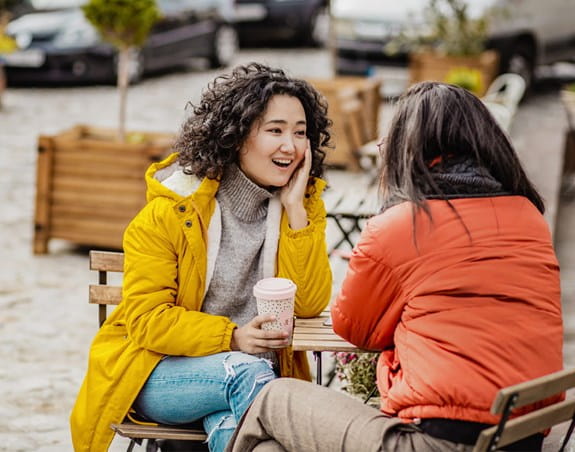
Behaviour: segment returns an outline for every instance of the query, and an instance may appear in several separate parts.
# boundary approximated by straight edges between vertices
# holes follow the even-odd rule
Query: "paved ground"
[[[33,256],[31,252],[35,183],[36,140],[40,133],[55,133],[79,123],[114,127],[116,119],[116,93],[112,87],[97,86],[65,89],[9,89],[4,98],[5,110],[0,112],[0,248],[0,394],[0,450],[52,452],[71,450],[68,428],[68,415],[84,373],[87,349],[97,328],[95,307],[87,305],[87,285],[97,279],[88,270],[86,252],[61,241],[52,241],[49,255]],[[518,112],[511,134],[528,171],[544,194],[551,193],[560,172],[560,157],[566,122],[556,89],[545,89],[523,104]],[[149,79],[130,90],[128,124],[130,128],[176,132],[183,117],[185,101],[198,99],[202,87],[215,76],[215,71],[189,71]],[[566,331],[565,357],[567,366],[575,366],[575,206],[575,202],[565,198],[560,210],[554,199],[548,199],[550,206],[548,218],[552,223],[558,212],[557,251],[561,261]],[[329,54],[322,50],[283,50],[279,51],[243,51],[238,54],[236,63],[256,60],[285,67],[294,75],[310,77],[326,77],[330,75]],[[342,172],[331,172],[331,183],[359,183],[359,175]],[[125,440],[114,441],[112,451],[126,450]],[[340,278],[343,270],[341,262],[334,262],[335,274]],[[383,105],[384,120],[390,110]]]

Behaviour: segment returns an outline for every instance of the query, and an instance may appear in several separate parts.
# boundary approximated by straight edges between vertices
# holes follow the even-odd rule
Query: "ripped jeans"
[[[203,418],[203,424],[208,436],[208,444],[211,452],[220,452],[224,450],[242,415],[265,384],[277,377],[272,368],[270,361],[240,352],[226,352],[202,357],[167,356],[157,365],[140,392],[133,406],[137,413],[155,422],[166,424],[185,424]]]

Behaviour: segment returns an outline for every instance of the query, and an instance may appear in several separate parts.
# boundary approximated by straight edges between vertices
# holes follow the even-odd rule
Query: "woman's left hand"
[[[306,149],[304,153],[304,158],[299,167],[294,172],[290,180],[281,190],[280,199],[288,215],[290,226],[293,229],[299,229],[304,228],[307,224],[307,214],[303,206],[303,202],[312,165],[312,157],[309,138]]]

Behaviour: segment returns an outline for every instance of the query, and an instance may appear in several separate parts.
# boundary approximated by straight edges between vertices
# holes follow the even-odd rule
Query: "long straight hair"
[[[425,200],[430,197],[449,200],[435,182],[430,171],[431,162],[437,159],[446,162],[452,159],[471,158],[477,165],[486,169],[502,186],[503,191],[512,195],[521,195],[529,199],[542,214],[545,209],[543,200],[528,178],[510,141],[482,102],[471,93],[460,87],[436,82],[422,82],[413,86],[400,97],[388,136],[380,145],[382,164],[380,187],[384,209],[404,201],[410,201],[430,214]]]

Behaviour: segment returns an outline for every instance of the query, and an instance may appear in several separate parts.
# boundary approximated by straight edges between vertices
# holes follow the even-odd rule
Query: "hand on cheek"
[[[281,189],[281,201],[287,213],[289,219],[290,227],[295,230],[304,228],[308,224],[307,215],[303,205],[303,201],[311,169],[312,156],[309,139],[304,153],[304,158],[298,167],[294,172],[289,182]]]

